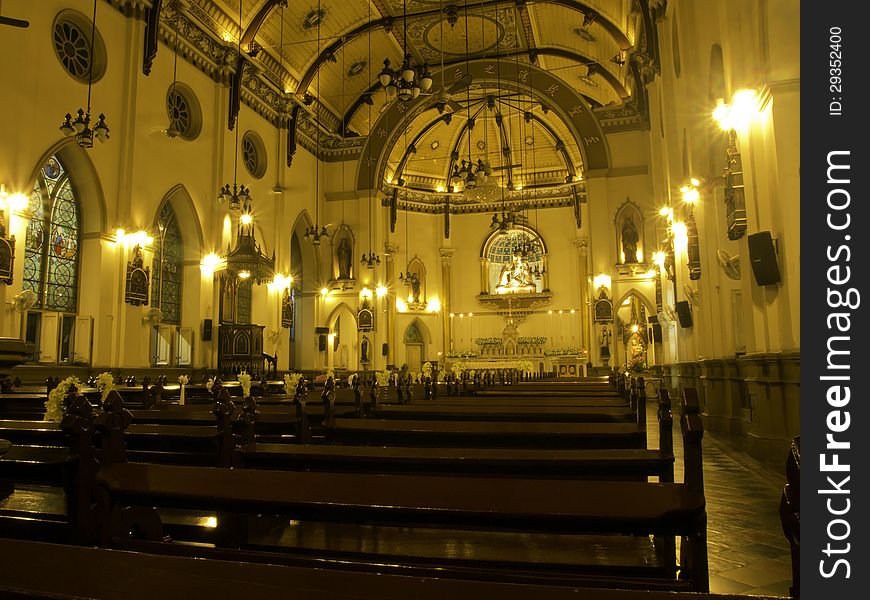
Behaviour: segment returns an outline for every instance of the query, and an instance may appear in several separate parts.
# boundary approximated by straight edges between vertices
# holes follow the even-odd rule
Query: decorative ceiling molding
[[[609,168],[610,158],[604,133],[585,100],[579,94],[560,79],[546,71],[524,64],[510,63],[501,65],[498,81],[502,87],[531,93],[538,101],[545,103],[551,112],[564,123],[580,150],[583,160],[584,170],[600,170]],[[437,98],[427,97],[407,103],[395,102],[382,113],[372,129],[372,134],[367,137],[363,153],[365,157],[358,166],[357,179],[357,189],[368,189],[376,186],[376,182],[383,181],[391,148],[397,144],[406,126],[422,113],[434,108]],[[467,70],[475,85],[495,81],[496,71],[495,60],[478,60],[468,63]],[[460,81],[466,74],[466,65],[445,69],[444,81]],[[434,72],[432,78],[439,82],[442,75]]]

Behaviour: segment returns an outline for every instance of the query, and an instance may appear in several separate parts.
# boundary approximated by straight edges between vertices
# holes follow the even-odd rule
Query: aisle
[[[788,589],[791,584],[791,568],[789,547],[781,528],[778,510],[781,492],[785,481],[785,455],[781,465],[761,463],[741,451],[724,436],[706,431],[703,442],[705,487],[708,517],[708,540],[710,587],[712,592],[788,596]],[[677,464],[675,471],[677,481],[682,481],[682,441],[679,431],[678,411],[674,410],[674,441]],[[651,403],[647,408],[650,447],[658,447],[658,432],[656,411]]]

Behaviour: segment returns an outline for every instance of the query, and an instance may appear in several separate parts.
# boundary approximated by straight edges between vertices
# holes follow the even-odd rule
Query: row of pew
[[[249,398],[237,403],[224,387],[216,389],[212,404],[129,409],[117,392],[96,408],[85,398],[72,398],[62,425],[9,420],[0,423],[0,436],[13,442],[0,462],[0,476],[15,483],[0,505],[0,534],[38,556],[68,553],[66,565],[98,560],[146,567],[163,573],[175,591],[186,589],[185,565],[196,564],[199,576],[255,586],[250,577],[231,575],[250,567],[263,582],[251,597],[281,582],[312,582],[313,597],[391,597],[413,593],[422,598],[447,593],[462,597],[532,593],[532,597],[557,598],[593,586],[599,598],[658,598],[652,590],[707,593],[706,522],[701,454],[702,429],[695,390],[685,389],[680,420],[685,454],[684,483],[675,483],[669,394],[663,389],[658,399],[659,449],[647,449],[645,395],[642,381],[567,385],[545,382],[490,387],[469,398],[421,398],[412,404],[360,406],[353,396],[344,403],[333,390],[312,402],[305,396],[274,404]],[[310,408],[319,407],[322,437],[311,435]],[[149,586],[132,583],[123,590],[144,591]],[[58,544],[99,545],[97,549]],[[14,571],[12,582],[26,576]]]

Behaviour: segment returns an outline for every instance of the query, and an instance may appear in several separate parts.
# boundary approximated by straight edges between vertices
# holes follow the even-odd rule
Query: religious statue
[[[633,221],[633,217],[629,216],[623,223],[622,232],[622,247],[624,255],[624,263],[637,263],[637,246],[639,239],[639,234]]]
[[[499,277],[499,282],[496,287],[497,293],[503,293],[517,291],[525,291],[534,292],[536,288],[530,268],[527,262],[520,253],[514,253],[511,262],[505,264],[502,268]]]
[[[352,250],[348,238],[344,237],[340,242],[336,252],[339,272],[339,279],[351,279]]]
[[[411,284],[412,298],[414,303],[420,303],[421,286],[420,279],[416,275],[411,278]]]
[[[606,327],[602,329],[600,338],[599,342],[600,348],[600,354],[603,359],[610,357],[610,353],[609,346],[610,346],[611,334],[608,328]]]
[[[365,363],[369,362],[368,355],[368,347],[369,343],[367,338],[363,336],[361,343],[361,363]]]

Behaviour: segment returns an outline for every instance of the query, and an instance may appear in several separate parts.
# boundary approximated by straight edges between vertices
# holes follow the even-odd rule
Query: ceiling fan
[[[29,27],[29,22],[25,20],[0,15],[0,25],[7,25],[15,27],[25,28]],[[2,2],[0,2],[0,8],[2,8]]]

